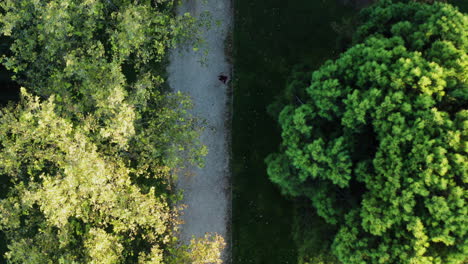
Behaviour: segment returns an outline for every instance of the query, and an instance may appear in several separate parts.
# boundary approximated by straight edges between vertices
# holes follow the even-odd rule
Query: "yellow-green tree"
[[[23,0],[5,0],[0,3],[0,33],[12,40],[10,56],[2,58],[2,63],[15,74],[16,81],[25,86],[20,104],[0,110],[0,175],[8,180],[6,192],[2,194],[0,201],[0,230],[6,235],[8,250],[5,256],[10,263],[186,263],[188,259],[195,259],[200,263],[218,260],[223,244],[219,236],[200,238],[187,247],[181,247],[175,237],[179,209],[174,205],[180,195],[173,191],[173,174],[188,161],[200,165],[206,149],[197,141],[201,125],[188,112],[191,100],[182,94],[171,92],[164,83],[164,66],[167,50],[179,43],[199,43],[197,32],[201,23],[188,15],[174,16],[174,0],[149,1],[105,0]]]
[[[0,3],[0,33],[12,39],[11,50],[12,55],[4,58],[3,63],[7,68],[15,73],[16,80],[30,91],[44,98],[54,94],[59,112],[80,123],[91,114],[95,121],[92,137],[94,141],[103,143],[98,146],[103,149],[112,144],[119,151],[128,151],[128,146],[143,149],[149,144],[143,139],[151,140],[151,145],[156,146],[152,159],[174,165],[179,159],[177,154],[181,148],[194,150],[188,158],[198,160],[198,155],[205,150],[199,147],[188,147],[186,142],[194,143],[194,135],[189,128],[195,127],[194,120],[185,113],[190,103],[180,94],[168,93],[167,88],[164,84],[164,62],[167,50],[178,43],[190,41],[197,43],[199,39],[197,34],[200,24],[188,15],[178,16],[173,15],[174,0],[152,1],[116,1],[98,0],[86,1],[74,0],[22,1],[6,0]],[[166,129],[168,133],[163,136],[157,127]],[[172,140],[168,139],[167,134],[172,134]],[[141,139],[132,141],[132,137]]]
[[[468,250],[466,239],[468,223],[466,201],[468,177],[467,164],[468,106],[468,17],[450,5],[441,3],[431,5],[405,1],[381,1],[362,13],[363,24],[357,30],[354,46],[334,61],[328,61],[318,70],[312,73],[310,86],[304,85],[283,109],[279,115],[279,121],[282,131],[282,142],[280,151],[267,157],[269,177],[288,195],[309,197],[318,214],[329,223],[339,228],[332,245],[332,252],[344,263],[465,263]],[[297,89],[297,83],[308,83],[301,80],[291,85],[291,89]]]
[[[17,106],[2,109],[0,113],[0,174],[8,176],[12,186],[8,192],[8,196],[0,201],[0,227],[7,235],[9,242],[6,258],[11,263],[166,263],[183,259],[188,255],[205,254],[204,249],[185,251],[181,250],[178,255],[168,254],[176,248],[173,225],[177,223],[177,210],[170,207],[171,197],[166,190],[147,185],[146,192],[136,184],[134,174],[143,173],[139,168],[131,167],[124,157],[100,153],[96,145],[86,136],[91,128],[86,125],[78,126],[56,114],[56,105],[54,95],[43,103],[32,97],[23,89],[22,102]],[[224,246],[218,243],[212,243],[208,237],[205,242],[215,247],[214,253]],[[169,173],[161,164],[156,170]],[[155,177],[147,172],[146,177]]]

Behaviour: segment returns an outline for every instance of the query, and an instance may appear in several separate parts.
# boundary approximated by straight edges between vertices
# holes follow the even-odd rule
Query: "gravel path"
[[[209,11],[215,24],[203,35],[209,52],[204,66],[199,62],[200,54],[191,50],[185,51],[173,51],[170,56],[170,62],[168,68],[170,86],[191,96],[194,104],[193,114],[207,121],[207,127],[201,136],[201,140],[209,149],[204,168],[190,168],[190,172],[196,175],[191,176],[180,174],[177,187],[184,190],[184,202],[187,206],[181,219],[185,222],[181,229],[181,239],[186,242],[193,236],[201,237],[206,233],[215,232],[224,237],[228,245],[223,255],[224,263],[230,263],[230,234],[229,236],[231,201],[230,196],[229,144],[230,138],[228,129],[230,120],[230,111],[229,106],[230,98],[229,83],[231,76],[231,66],[225,53],[225,41],[232,26],[232,17],[231,0],[189,0],[182,3],[177,12],[181,14],[188,12],[195,16],[205,11]],[[227,76],[227,84],[220,80],[220,75]]]

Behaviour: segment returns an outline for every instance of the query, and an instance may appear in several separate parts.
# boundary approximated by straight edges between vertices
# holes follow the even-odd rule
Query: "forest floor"
[[[201,136],[201,142],[207,146],[209,152],[205,159],[205,164],[203,168],[189,167],[187,171],[179,175],[177,186],[178,190],[183,190],[184,196],[182,203],[186,205],[182,217],[184,223],[181,227],[181,238],[186,244],[193,236],[200,237],[207,233],[216,233],[224,237],[228,245],[223,253],[224,263],[230,263],[230,237],[229,232],[231,215],[230,152],[230,135],[229,131],[230,121],[230,90],[231,68],[226,52],[225,44],[231,30],[232,22],[232,9],[230,0],[194,0],[190,1],[183,1],[177,12],[180,16],[189,11],[196,18],[208,10],[212,21],[212,26],[203,30],[204,45],[199,51],[195,51],[190,47],[185,47],[171,52],[168,66],[169,84],[175,91],[180,91],[190,96],[194,105],[192,113],[205,122],[205,129]],[[220,78],[222,74],[227,80]],[[204,49],[209,53],[203,54]],[[204,63],[200,63],[202,56]]]

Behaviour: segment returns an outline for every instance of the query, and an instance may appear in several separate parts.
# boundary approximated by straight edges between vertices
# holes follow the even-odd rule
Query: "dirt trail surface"
[[[169,85],[176,91],[180,91],[190,95],[194,104],[193,114],[207,121],[206,128],[201,136],[201,140],[208,148],[209,152],[205,159],[205,168],[190,168],[191,176],[184,174],[179,175],[178,188],[184,190],[184,197],[183,204],[187,205],[181,219],[186,223],[181,226],[181,239],[187,243],[193,236],[200,237],[207,233],[217,233],[224,237],[228,245],[223,253],[224,263],[230,263],[230,237],[229,233],[231,201],[230,197],[229,142],[229,132],[227,128],[230,117],[229,103],[230,97],[229,84],[231,77],[231,66],[225,53],[226,38],[231,30],[232,20],[231,0],[189,0],[183,2],[176,12],[181,15],[188,12],[197,17],[203,12],[209,11],[212,17],[213,23],[212,27],[202,32],[208,52],[205,66],[200,63],[200,53],[190,49],[173,51],[170,56],[170,62],[168,67],[169,79]]]

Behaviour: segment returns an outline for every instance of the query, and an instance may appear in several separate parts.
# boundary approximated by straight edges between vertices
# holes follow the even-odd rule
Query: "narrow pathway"
[[[179,175],[178,188],[184,190],[184,202],[187,206],[181,219],[185,222],[181,230],[181,239],[186,242],[194,236],[199,237],[207,233],[217,233],[224,237],[228,245],[222,256],[226,263],[230,263],[230,237],[229,233],[231,202],[230,196],[229,143],[230,137],[227,129],[230,118],[229,101],[229,82],[231,78],[231,66],[228,62],[225,52],[226,37],[231,29],[232,17],[231,0],[189,0],[182,3],[177,12],[181,14],[189,12],[194,16],[198,16],[205,11],[209,11],[213,20],[213,26],[203,34],[209,52],[206,59],[206,65],[200,64],[200,54],[189,49],[182,51],[175,51],[171,53],[168,69],[169,75],[169,84],[174,90],[183,92],[191,96],[194,104],[193,114],[207,121],[207,127],[201,136],[201,140],[208,148],[209,152],[205,160],[205,168],[190,168],[191,176]]]

